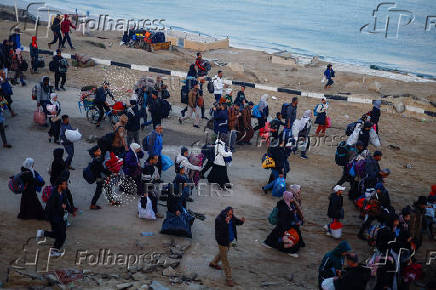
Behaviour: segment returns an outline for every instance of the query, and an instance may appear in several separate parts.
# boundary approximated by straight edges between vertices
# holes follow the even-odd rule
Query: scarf
[[[23,163],[23,168],[29,169],[32,173],[32,174],[35,179],[35,172],[33,168],[34,164],[34,160],[32,158],[28,157],[28,159],[27,157]]]
[[[291,202],[294,198],[294,196],[293,192],[289,191],[285,191],[283,194],[283,199],[286,204],[287,204],[290,209],[291,207]]]
[[[139,160],[136,153],[136,150],[140,149],[141,147],[139,144],[135,143],[131,143],[130,146],[130,148],[133,152],[138,163],[139,161]]]

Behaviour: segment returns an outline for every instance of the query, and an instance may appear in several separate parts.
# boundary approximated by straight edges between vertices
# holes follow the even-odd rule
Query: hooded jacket
[[[48,86],[44,86],[44,79],[46,78],[50,78],[47,76],[43,76],[40,83],[36,86],[37,90],[37,102],[39,103],[43,101],[48,101],[50,100],[50,96],[53,91],[50,85],[48,83]]]
[[[135,132],[139,130],[140,128],[140,117],[138,105],[134,104],[136,105],[132,105],[127,111],[128,121],[126,125],[126,128],[128,132]]]
[[[343,197],[342,195],[338,195],[334,192],[333,194],[332,192],[329,198],[329,203],[328,212],[327,214],[329,218],[336,219],[342,219],[344,218],[343,209]]]
[[[225,164],[224,157],[228,157],[232,156],[232,152],[230,151],[226,151],[224,142],[218,139],[216,142],[215,147],[215,157],[214,164],[217,165],[221,166],[225,166]]]
[[[336,276],[336,270],[341,270],[343,266],[344,262],[344,257],[342,254],[351,250],[350,244],[346,241],[341,241],[335,249],[331,251],[326,253],[323,258],[319,267],[319,274],[318,278],[320,283],[325,279]]]
[[[227,209],[222,210],[220,214],[216,217],[215,222],[215,238],[217,242],[220,246],[229,247],[230,242],[229,239],[229,227],[227,223],[226,222],[226,217],[229,210],[233,208],[230,207],[225,208]],[[234,237],[236,241],[237,239],[237,233],[236,226],[242,225],[244,222],[233,215],[231,221],[232,221]]]
[[[53,153],[54,159],[51,165],[50,174],[50,182],[53,186],[55,185],[57,180],[61,177],[67,179],[69,178],[69,172],[66,165],[65,161],[63,159],[64,149],[62,148],[58,148],[53,151]]]

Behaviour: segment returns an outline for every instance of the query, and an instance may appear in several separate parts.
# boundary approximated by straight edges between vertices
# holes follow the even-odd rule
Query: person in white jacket
[[[188,158],[189,152],[187,148],[186,147],[182,147],[181,150],[181,154],[176,157],[176,169],[177,167],[181,167],[185,168],[185,172],[188,176],[189,175],[191,170],[194,171],[201,171],[202,169],[202,167],[196,166],[189,162]]]
[[[221,189],[230,189],[231,185],[228,177],[227,170],[226,161],[223,159],[226,157],[231,157],[233,153],[229,150],[226,150],[226,146],[222,139],[226,137],[222,135],[221,139],[217,139],[215,145],[215,158],[213,166],[208,176],[208,183],[215,183],[219,185]]]
[[[223,79],[222,80],[223,75],[222,71],[218,71],[218,74],[213,78],[214,92],[216,102],[219,102],[220,98],[222,97],[223,89],[227,87],[228,86],[224,84]]]

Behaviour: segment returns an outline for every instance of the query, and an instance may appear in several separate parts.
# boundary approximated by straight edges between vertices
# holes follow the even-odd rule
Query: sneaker
[[[182,123],[182,121],[180,117],[179,116],[178,120],[181,125]]]
[[[226,280],[226,286],[230,287],[234,287],[235,284],[234,283],[232,280]]]
[[[60,252],[60,251],[56,249],[52,249],[50,252],[50,257],[60,257],[64,255],[65,253],[65,251]]]
[[[331,236],[331,234],[328,230],[326,233],[327,236]]]
[[[111,206],[119,206],[122,204],[118,201],[112,201],[111,204]]]
[[[37,230],[36,236],[36,240],[37,239],[44,237],[44,230]]]
[[[55,90],[57,91],[61,90],[57,87],[55,87]]]
[[[288,253],[288,255],[294,258],[299,258],[299,255],[296,253]]]
[[[185,112],[187,111],[182,110],[181,113],[182,117],[185,117]]]
[[[52,138],[50,136],[48,139],[49,143],[53,142],[52,141]]]
[[[6,148],[10,148],[13,146],[9,144],[4,144],[3,147]]]
[[[300,158],[303,159],[307,159],[309,158],[305,155],[301,155]]]
[[[208,118],[204,116],[203,115],[202,119],[209,120],[209,118]]]
[[[193,125],[194,128],[199,128],[199,126],[197,125]]]
[[[92,210],[97,210],[101,209],[101,207],[97,205],[91,205],[90,208]]]
[[[328,225],[327,224],[323,226],[323,229],[328,232],[329,230]]]
[[[271,247],[264,242],[262,242],[261,245],[267,248],[271,249],[273,247]]]
[[[265,190],[263,186],[262,189],[264,193],[264,194],[268,194],[268,191],[266,189]]]
[[[217,270],[222,270],[222,267],[218,265],[211,263],[209,263],[209,267],[210,267]]]
[[[160,219],[164,218],[164,216],[158,213],[154,215],[156,216],[156,218]]]
[[[66,90],[63,86],[59,88],[63,90],[63,91],[67,91]]]

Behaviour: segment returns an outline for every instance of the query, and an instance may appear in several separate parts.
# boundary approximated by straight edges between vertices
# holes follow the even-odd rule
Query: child
[[[332,221],[331,223],[327,224],[323,227],[326,231],[326,235],[330,236],[331,234],[330,226],[332,222],[337,221],[344,218],[343,202],[343,198],[342,194],[345,189],[346,188],[341,186],[337,185],[333,188],[334,192],[330,195],[329,199],[328,216]]]
[[[283,171],[280,171],[278,178],[277,178],[262,188],[265,194],[268,194],[268,190],[271,190],[272,188],[272,196],[279,197],[281,197],[286,188],[286,180],[285,180]]]

